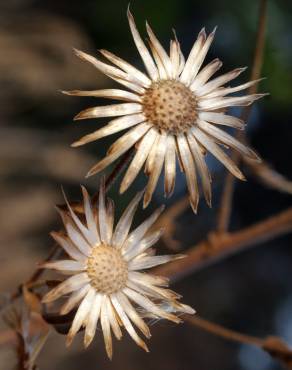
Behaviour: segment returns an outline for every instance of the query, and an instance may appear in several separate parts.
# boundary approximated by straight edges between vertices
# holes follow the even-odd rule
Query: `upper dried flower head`
[[[176,158],[178,158],[181,170],[185,172],[192,208],[196,212],[199,199],[197,180],[197,172],[200,176],[203,190],[207,203],[211,206],[211,179],[204,157],[207,151],[212,154],[227,167],[229,171],[239,179],[244,179],[243,174],[227,155],[221,146],[235,149],[241,154],[253,160],[259,160],[258,156],[249,148],[218,127],[219,124],[239,129],[244,129],[244,121],[226,114],[226,108],[233,106],[244,106],[249,105],[266,94],[255,94],[240,96],[226,96],[244,90],[260,81],[256,80],[234,87],[224,86],[243,72],[247,68],[238,68],[212,79],[223,63],[217,58],[201,68],[214,37],[215,30],[208,36],[203,28],[197,38],[186,61],[181,51],[179,42],[176,37],[170,42],[169,55],[156,37],[148,23],[146,25],[151,53],[145,45],[136,27],[132,14],[128,10],[128,19],[134,41],[146,68],[147,74],[143,73],[122,59],[105,50],[99,52],[113,64],[107,64],[83,52],[76,50],[77,55],[117,82],[125,86],[128,90],[110,89],[91,91],[81,91],[77,90],[65,92],[70,95],[99,97],[125,101],[126,103],[95,107],[84,110],[75,117],[75,120],[93,118],[119,116],[100,129],[80,139],[73,146],[82,145],[123,130],[129,130],[109,148],[106,157],[97,163],[89,172],[89,176],[101,171],[133,146],[136,148],[136,153],[124,177],[120,189],[122,193],[129,187],[143,166],[149,179],[144,198],[144,207],[149,203],[164,165],[165,179],[165,195],[170,196],[174,189],[176,173]]]
[[[150,337],[149,329],[142,317],[147,317],[167,319],[177,323],[181,321],[175,314],[176,312],[187,313],[195,313],[192,308],[179,302],[180,296],[167,288],[168,280],[142,271],[183,256],[179,255],[168,255],[156,256],[152,248],[159,238],[162,230],[150,233],[149,229],[157,219],[163,208],[157,210],[137,228],[130,232],[133,215],[144,192],[138,193],[124,212],[114,229],[114,210],[112,202],[105,199],[104,188],[102,183],[99,194],[99,201],[97,206],[91,204],[87,191],[83,187],[84,207],[85,218],[83,222],[73,211],[68,203],[68,212],[60,211],[66,229],[67,235],[60,233],[52,233],[53,237],[64,249],[71,259],[45,263],[43,267],[57,270],[62,273],[73,275],[51,290],[42,300],[50,303],[64,295],[71,295],[60,310],[60,314],[66,314],[78,306],[74,319],[67,338],[69,345],[81,327],[85,327],[84,345],[88,346],[94,337],[98,322],[100,321],[108,356],[112,358],[112,345],[111,330],[118,340],[122,335],[120,327],[124,327],[136,343],[148,352],[148,349],[144,341],[139,337],[133,324],[148,338]]]

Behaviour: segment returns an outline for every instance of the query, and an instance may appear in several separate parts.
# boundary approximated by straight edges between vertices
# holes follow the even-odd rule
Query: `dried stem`
[[[260,78],[261,70],[263,62],[263,58],[265,39],[265,35],[267,19],[267,0],[260,0],[259,11],[259,17],[256,40],[252,71],[251,70],[250,80],[255,80]],[[221,199],[218,217],[217,231],[223,233],[227,231],[229,224],[232,208],[232,204],[235,180],[234,176],[229,171],[226,175],[225,182]],[[251,111],[252,106],[248,106],[243,109],[240,118],[247,122]],[[233,151],[231,156],[233,161],[237,164],[240,162],[240,156],[237,152]],[[257,84],[250,87],[247,94],[252,94],[256,93],[258,85]],[[243,132],[238,132],[237,137],[240,140],[244,140],[245,137]]]
[[[243,344],[248,344],[255,345],[261,347],[264,341],[262,339],[255,337],[239,333],[235,331],[226,328],[220,325],[211,322],[202,318],[198,314],[193,316],[185,316],[183,320],[203,330],[220,337],[235,342]]]
[[[159,275],[167,276],[173,281],[180,279],[196,271],[200,270],[217,261],[263,242],[287,233],[292,232],[292,207],[286,210],[246,228],[236,232],[223,234],[214,233],[210,233],[207,239],[192,247],[187,252],[187,258],[178,260],[168,264],[157,267],[154,272]]]
[[[113,185],[121,174],[126,166],[128,164],[132,157],[135,149],[136,148],[132,147],[122,156],[120,160],[114,168],[110,175],[106,178],[105,183],[105,189],[107,193]],[[93,195],[92,200],[93,202],[97,201],[98,197],[98,191],[97,193]]]
[[[162,239],[169,250],[176,251],[180,248],[180,242],[174,238],[173,234],[176,229],[176,224],[177,226],[176,220],[178,216],[179,216],[190,206],[189,201],[189,197],[185,196],[180,199],[172,205],[166,209],[155,224],[154,226],[156,229],[163,226],[164,230],[162,235]]]
[[[278,360],[283,364],[286,369],[291,369],[292,361],[292,352],[285,342],[282,341],[280,337],[269,336],[264,338],[260,338],[240,333],[233,330],[228,329],[220,325],[213,323],[202,318],[197,315],[193,316],[185,316],[184,320],[194,326],[214,335],[218,336],[221,338],[241,344],[246,344],[255,346],[261,349],[266,352],[274,358]]]

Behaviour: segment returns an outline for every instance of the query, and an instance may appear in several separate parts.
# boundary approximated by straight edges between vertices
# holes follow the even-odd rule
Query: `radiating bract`
[[[124,177],[120,189],[122,193],[129,187],[143,166],[149,179],[144,198],[144,207],[149,204],[164,165],[165,181],[165,195],[170,196],[174,190],[176,173],[176,158],[178,158],[181,169],[185,174],[192,208],[196,212],[199,199],[197,180],[197,172],[201,178],[202,186],[206,201],[211,206],[211,179],[204,157],[207,151],[215,156],[237,178],[244,179],[243,175],[236,165],[227,155],[221,146],[235,149],[242,155],[254,160],[259,160],[258,156],[249,148],[218,127],[222,125],[240,129],[244,129],[244,121],[226,114],[226,108],[233,106],[247,106],[266,94],[255,94],[240,96],[226,96],[246,89],[260,81],[251,81],[235,87],[224,86],[243,72],[247,68],[238,68],[215,78],[211,79],[223,64],[219,59],[215,59],[205,66],[201,68],[214,37],[215,30],[208,36],[203,28],[197,38],[186,61],[181,51],[179,42],[176,37],[171,41],[169,55],[164,49],[147,23],[146,24],[151,54],[138,32],[132,14],[128,10],[128,18],[134,41],[146,68],[147,75],[120,58],[105,50],[99,52],[113,64],[107,64],[83,52],[76,50],[77,55],[129,90],[110,89],[91,91],[81,91],[77,90],[64,92],[69,95],[101,97],[124,101],[126,103],[95,107],[84,110],[75,117],[75,120],[104,117],[119,117],[112,120],[107,125],[75,142],[72,146],[79,146],[123,130],[128,130],[109,149],[105,158],[100,161],[89,171],[88,176],[98,173],[113,162],[132,147],[136,146],[136,153]]]
[[[161,213],[163,206],[158,209],[138,227],[130,232],[131,223],[138,204],[143,195],[143,191],[137,194],[124,212],[118,223],[114,229],[114,211],[113,202],[105,199],[103,182],[99,192],[99,200],[97,206],[92,205],[86,190],[82,187],[84,200],[84,212],[85,220],[83,221],[75,214],[67,202],[68,212],[60,211],[66,230],[66,235],[59,233],[51,233],[54,238],[72,259],[44,263],[43,267],[57,270],[62,273],[73,275],[46,294],[42,301],[49,303],[67,294],[71,295],[60,310],[60,314],[66,314],[78,306],[71,328],[66,339],[69,345],[80,328],[85,327],[84,343],[86,347],[90,344],[94,337],[98,323],[100,321],[108,356],[112,358],[112,343],[111,330],[119,340],[122,335],[120,327],[124,327],[136,343],[148,352],[148,349],[144,341],[139,337],[133,324],[148,338],[150,337],[149,329],[142,317],[148,317],[159,319],[167,319],[176,323],[182,320],[174,313],[195,313],[192,308],[179,302],[180,296],[171,290],[167,289],[168,279],[143,272],[147,269],[181,257],[181,255],[166,255],[156,256],[152,248],[161,235],[161,230],[149,233],[150,228]]]

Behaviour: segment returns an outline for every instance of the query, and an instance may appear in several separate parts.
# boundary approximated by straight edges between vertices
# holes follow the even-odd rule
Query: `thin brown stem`
[[[248,344],[255,345],[259,347],[263,346],[264,340],[259,338],[243,334],[230,329],[228,329],[220,325],[216,324],[204,319],[197,315],[192,316],[185,316],[183,320],[199,328],[212,334],[228,340],[242,344]]]
[[[217,261],[237,253],[250,247],[254,247],[260,243],[270,240],[278,236],[292,232],[292,207],[265,220],[257,223],[251,226],[236,232],[223,234],[211,233],[207,239],[192,247],[187,252],[187,257],[173,262],[166,265],[161,265],[154,270],[155,274],[169,277],[173,281],[180,279],[194,272],[202,269]]]
[[[172,205],[166,209],[155,224],[154,227],[156,228],[163,227],[164,231],[162,235],[162,239],[165,245],[169,250],[176,251],[180,248],[180,242],[173,237],[174,233],[176,229],[177,224],[176,219],[190,206],[189,201],[189,196],[184,196]]]
[[[120,160],[106,179],[105,182],[105,189],[107,193],[114,184],[123,171],[124,169],[131,159],[133,155],[135,149],[136,148],[132,147],[122,156]],[[98,198],[98,192],[97,192],[92,196],[92,201],[95,202]]]
[[[250,77],[251,80],[255,80],[260,78],[261,70],[263,62],[263,58],[265,41],[265,37],[267,18],[267,0],[260,0],[259,9],[259,18],[257,32],[254,55],[253,61],[253,65]],[[235,180],[234,176],[229,171],[226,175],[225,182],[221,199],[218,216],[217,231],[223,233],[228,230],[232,208],[232,204]],[[247,123],[251,110],[252,106],[247,106],[242,110],[241,117]],[[240,156],[237,152],[233,151],[231,157],[235,164],[240,163]],[[258,84],[249,87],[248,94],[253,94],[257,92]],[[243,141],[245,138],[243,131],[238,133],[236,138]]]
[[[246,344],[255,346],[260,349],[264,351],[277,360],[281,362],[284,367],[291,370],[292,360],[292,353],[291,349],[287,345],[281,338],[273,336],[268,336],[264,338],[260,338],[240,333],[209,321],[202,318],[197,315],[193,316],[185,316],[184,320],[192,325],[209,333],[229,341],[235,342],[241,344]]]

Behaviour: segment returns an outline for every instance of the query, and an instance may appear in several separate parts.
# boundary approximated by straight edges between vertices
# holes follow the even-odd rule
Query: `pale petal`
[[[146,281],[147,284],[155,285],[159,286],[168,287],[169,283],[169,279],[163,276],[152,275],[147,272],[129,271],[128,278],[129,276],[129,280],[135,279],[135,281]]]
[[[165,50],[162,46],[152,30],[147,21],[146,23],[146,27],[148,35],[159,57],[163,64],[168,78],[171,78],[172,76],[172,70],[171,61],[168,55]]]
[[[144,239],[143,239],[136,244],[131,247],[132,248],[127,249],[127,251],[123,256],[127,261],[131,260],[133,258],[142,253],[147,249],[154,245],[160,238],[163,232],[163,229],[161,229],[157,231],[148,236]]]
[[[260,161],[260,160],[256,153],[251,149],[245,145],[240,142],[232,136],[215,126],[208,123],[204,121],[198,120],[197,122],[198,126],[202,129],[208,134],[212,136],[217,139],[224,144],[238,151],[243,155],[253,160],[255,160]]]
[[[226,126],[233,127],[238,129],[243,130],[245,126],[244,121],[236,117],[230,116],[222,113],[212,112],[207,112],[201,111],[203,112],[199,112],[199,119],[207,121],[213,123]]]
[[[128,251],[132,246],[139,242],[161,214],[165,207],[164,206],[160,206],[159,208],[154,211],[152,215],[141,224],[133,231],[131,233],[127,239],[126,243],[123,246],[123,253]]]
[[[180,48],[180,44],[178,44],[180,55],[180,63],[179,67],[178,76],[181,74],[185,67],[185,58]]]
[[[151,80],[143,73],[127,62],[121,58],[106,50],[103,49],[99,51],[108,59],[114,64],[116,65],[123,70],[133,76],[140,81],[141,85],[147,88],[152,84]]]
[[[101,305],[102,299],[103,299],[101,294],[96,294],[92,304],[92,308],[89,313],[87,322],[85,330],[84,343],[85,347],[88,347],[92,341],[95,335],[97,325],[100,314]]]
[[[244,68],[237,68],[214,79],[210,81],[204,85],[196,89],[196,92],[197,96],[202,96],[207,94],[213,91],[219,87],[232,80],[239,76],[239,75],[247,69],[247,67],[242,67]]]
[[[104,178],[103,176],[100,182],[99,193],[98,212],[99,228],[101,241],[106,244],[109,244],[110,242],[111,237],[110,232],[108,225],[107,211],[105,205],[105,185]]]
[[[67,231],[69,237],[74,244],[84,255],[89,256],[91,252],[91,247],[81,234],[79,230],[76,228],[68,217],[67,216],[64,220],[64,224]]]
[[[56,232],[51,232],[51,234],[50,234],[54,239],[65,251],[70,257],[78,261],[84,262],[85,261],[87,257],[82,253],[77,248],[70,240],[69,238]]]
[[[207,98],[211,98],[228,95],[229,94],[247,89],[255,84],[264,79],[260,79],[248,82],[244,84],[238,85],[240,86],[232,87],[220,88],[210,93],[205,96]]]
[[[172,301],[171,304],[173,307],[173,312],[184,313],[191,314],[195,314],[196,312],[193,308],[188,305],[184,304],[181,303],[176,301]]]
[[[128,12],[127,12],[129,23],[133,38],[139,53],[150,76],[152,80],[157,80],[158,76],[158,72],[152,58],[141,37],[136,27],[136,25],[133,17],[129,9],[128,8]]]
[[[129,82],[134,85],[139,86],[140,82],[133,75],[126,73],[121,70],[117,68],[102,62],[92,56],[81,51],[76,49],[74,49],[75,52],[78,57],[85,61],[90,63],[96,68],[103,73],[109,77],[113,79],[117,79],[116,78]]]
[[[89,290],[91,285],[87,284],[86,285],[71,294],[70,298],[64,303],[60,309],[60,313],[61,315],[65,315],[69,313],[85,296]]]
[[[184,172],[184,168],[182,162],[181,155],[179,149],[178,150],[177,140],[175,140],[175,146],[176,156],[178,160],[179,166],[181,172]]]
[[[62,92],[67,95],[74,96],[84,96],[97,97],[113,99],[131,102],[136,102],[141,103],[141,97],[133,93],[124,90],[114,89],[103,89],[103,90],[81,91],[82,90],[62,91]]]
[[[234,176],[242,180],[245,180],[245,178],[241,171],[240,171],[236,165],[219,146],[210,138],[205,134],[198,128],[194,128],[193,133],[195,137],[206,149],[208,151],[214,155]]]
[[[112,343],[112,338],[110,328],[110,324],[109,319],[107,315],[107,306],[106,301],[107,297],[103,295],[103,299],[101,305],[101,310],[100,317],[102,330],[105,344],[106,351],[109,358],[110,360],[112,357],[113,352]]]
[[[108,152],[108,155],[94,166],[92,168],[88,173],[87,176],[88,177],[97,173],[101,171],[113,162],[119,157],[133,146],[150,128],[152,126],[146,123],[142,123],[132,129],[127,133],[117,140],[111,147]]]
[[[113,245],[119,248],[122,246],[126,239],[132,223],[132,221],[138,205],[143,195],[144,191],[137,193],[124,212],[121,217],[115,229],[115,231],[112,240],[112,245]]]
[[[137,113],[139,114],[128,115],[121,117],[115,119],[111,121],[105,126],[90,134],[86,135],[71,145],[72,147],[76,147],[99,139],[105,137],[134,126],[145,121],[145,117],[143,113]]]
[[[100,244],[100,238],[96,221],[95,220],[92,208],[90,199],[87,191],[85,187],[81,186],[83,195],[84,207],[84,211],[87,224],[88,228],[92,235],[94,241],[95,239],[95,245]]]
[[[145,172],[148,176],[150,174],[154,166],[156,153],[158,143],[160,139],[160,135],[157,131],[156,139],[154,141],[151,149],[147,159],[146,161],[145,168]]]
[[[199,53],[203,46],[206,40],[206,35],[205,28],[203,28],[200,32],[195,43],[194,44],[192,48],[185,64],[184,69],[180,77],[181,82],[185,83],[189,82],[192,76],[192,68],[194,64],[195,64],[198,57]]]
[[[149,154],[157,135],[157,131],[152,127],[145,135],[140,142],[136,153],[130,165],[127,170],[120,187],[120,194],[127,190],[134,180],[138,174],[146,160]]]
[[[190,85],[196,76],[202,65],[209,49],[214,38],[216,30],[216,26],[212,33],[208,36],[197,57],[195,60],[195,61],[191,67],[190,71],[189,78],[187,81],[187,85]]]
[[[151,335],[148,327],[143,320],[139,315],[136,310],[132,305],[126,295],[121,292],[117,292],[116,294],[117,298],[124,310],[126,314],[130,319],[141,331],[148,339]]]
[[[72,219],[71,219],[67,213],[59,208],[57,208],[58,211],[62,218],[65,228],[70,239],[73,243],[84,255],[89,256],[91,252],[91,247],[90,245],[85,239],[81,233],[77,228],[75,224]]]
[[[155,166],[153,167],[151,172],[149,176],[149,180],[146,189],[144,197],[143,206],[144,208],[147,207],[151,200],[152,196],[153,193],[157,184],[163,165],[165,156],[167,139],[167,134],[161,132],[160,136],[159,141],[157,145],[155,160]]]
[[[86,240],[89,244],[90,245],[95,243],[95,238],[93,238],[92,234],[87,228],[80,220],[73,211],[68,201],[64,191],[62,188],[63,196],[64,198],[68,209],[73,220],[75,224],[82,234]]]
[[[123,292],[133,301],[147,311],[150,312],[159,317],[161,317],[174,322],[176,323],[180,323],[181,321],[179,318],[172,314],[164,311],[162,310],[156,305],[152,302],[147,297],[143,296],[137,292],[133,291],[133,290],[128,288],[124,288]]]
[[[181,295],[180,295],[173,291],[172,290],[163,288],[157,287],[144,281],[142,281],[128,280],[127,285],[127,287],[133,290],[150,298],[152,298],[160,300],[162,299],[172,301],[181,298]]]
[[[147,123],[149,122],[144,122],[135,127],[130,130],[111,145],[107,152],[108,156],[115,152],[120,150],[120,148],[126,145],[128,145],[129,142],[133,144],[137,142],[143,136],[145,135],[152,126],[152,124]]]
[[[158,70],[160,80],[163,80],[168,78],[167,76],[167,72],[164,66],[163,62],[160,57],[151,40],[148,40],[149,45],[155,62]]]
[[[192,91],[196,92],[196,90],[208,81],[212,76],[214,74],[220,69],[223,63],[217,58],[211,62],[204,67],[198,74],[193,81],[190,87]]]
[[[175,57],[179,59],[178,60],[177,62],[171,55],[170,57],[172,62],[172,64],[174,60],[173,68],[173,72],[175,73],[174,77],[176,80],[183,70],[185,66],[185,59],[180,47],[180,44],[177,38],[177,36],[175,30],[173,29],[174,36],[175,38],[174,42],[175,44],[175,48],[177,52],[178,56]],[[178,66],[177,64],[178,62]]]
[[[165,179],[164,183],[165,195],[169,197],[170,196],[171,196],[174,190],[175,185],[176,167],[176,151],[175,146],[176,146],[174,137],[173,135],[169,135],[167,139],[165,158]]]
[[[169,279],[165,277],[154,275],[149,274],[148,272],[146,273],[134,271],[130,271],[128,274],[129,280],[135,279],[133,280],[138,281],[144,281],[148,284],[159,286],[161,286],[168,287],[169,283]]]
[[[106,306],[107,316],[109,320],[111,328],[115,336],[118,340],[120,340],[122,336],[122,334],[118,320],[117,315],[113,306],[112,307],[111,299],[108,297],[106,297]]]
[[[170,45],[170,57],[172,68],[172,76],[175,80],[178,77],[180,61],[180,53],[177,41],[175,40],[171,40]]]
[[[114,213],[115,209],[113,200],[109,198],[107,200],[107,214],[108,232],[110,237],[110,241],[111,241],[113,233],[114,219]]]
[[[185,135],[181,135],[177,137],[178,147],[180,154],[186,177],[187,184],[190,196],[190,202],[193,210],[196,214],[199,200],[199,194],[195,167],[188,143]]]
[[[74,120],[90,119],[92,118],[109,117],[118,116],[129,115],[142,112],[143,108],[141,104],[137,103],[125,103],[121,104],[114,104],[105,106],[101,106],[88,108],[82,111],[77,115],[74,118]]]
[[[136,258],[130,261],[128,266],[129,270],[142,270],[146,269],[166,263],[173,260],[180,259],[186,257],[183,255],[163,255],[159,256],[147,256],[140,258]]]
[[[125,312],[123,307],[119,300],[117,295],[113,294],[112,296],[111,294],[111,300],[114,307],[120,318],[120,319],[124,326],[127,331],[134,341],[147,352],[149,352],[149,351],[146,345],[142,340],[137,334],[130,321],[126,313]]]
[[[84,271],[84,270],[86,267],[85,263],[79,262],[81,261],[65,260],[59,260],[57,261],[42,263],[41,268],[54,269],[59,271],[62,272],[62,271],[67,272],[79,272]]]
[[[66,343],[68,347],[70,345],[73,339],[83,324],[87,317],[87,316],[92,308],[92,304],[94,300],[96,294],[94,288],[90,288],[90,289],[80,304],[76,313],[67,337]]]
[[[127,81],[121,78],[118,78],[111,76],[110,75],[111,79],[112,79],[118,83],[139,94],[139,95],[143,95],[144,94],[146,90],[142,87],[139,85],[138,85],[135,83]]]
[[[89,279],[87,273],[83,273],[77,274],[72,276],[61,283],[56,287],[49,292],[43,297],[42,301],[46,303],[51,302],[57,299],[63,295],[70,293],[82,287],[89,282]]]
[[[266,95],[267,94],[251,94],[253,95],[249,95],[238,97],[232,97],[205,99],[200,99],[198,105],[199,109],[204,110],[215,110],[231,106],[246,106],[251,105],[254,101],[259,99]]]
[[[201,177],[202,186],[204,194],[207,203],[211,208],[211,177],[203,155],[200,147],[195,138],[190,134],[187,137],[189,144],[190,149],[193,155],[193,157],[200,175]]]

